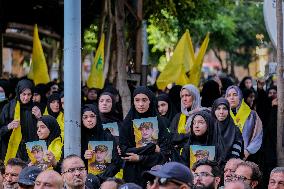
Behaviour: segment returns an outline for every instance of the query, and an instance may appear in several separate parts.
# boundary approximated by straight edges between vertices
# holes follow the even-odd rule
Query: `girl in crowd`
[[[82,112],[81,143],[81,154],[84,155],[85,163],[87,166],[87,160],[90,160],[94,158],[96,150],[92,150],[87,147],[90,141],[113,141],[113,149],[111,153],[112,155],[111,159],[111,163],[99,163],[93,166],[94,170],[101,181],[105,180],[108,177],[113,177],[119,170],[121,163],[117,153],[117,146],[115,141],[112,135],[108,132],[104,131],[101,122],[98,109],[92,104],[87,104],[82,107]],[[104,152],[107,148],[101,146],[97,151]]]
[[[174,107],[173,106],[168,94],[164,93],[162,94],[161,94],[157,97],[158,103],[158,109],[160,116],[166,117],[170,122],[171,122],[173,118],[176,114],[178,112],[176,112]]]
[[[133,103],[130,110],[127,115],[119,132],[120,136],[119,138],[122,158],[126,161],[124,168],[124,180],[127,182],[134,182],[138,184],[146,186],[146,181],[141,180],[141,173],[147,170],[150,170],[153,166],[167,162],[170,152],[170,143],[169,134],[167,130],[168,124],[169,124],[168,120],[162,117],[158,116],[156,108],[157,106],[156,100],[152,92],[146,87],[140,86],[135,89],[133,93]],[[133,123],[133,120],[136,119],[148,118],[150,117],[156,117],[158,124],[158,139],[155,141],[147,143],[147,145],[140,147],[135,147],[137,146],[135,134],[136,134]]]
[[[214,160],[218,161],[220,165],[221,164],[224,163],[224,157],[225,155],[223,149],[224,149],[224,145],[219,131],[218,130],[214,125],[214,121],[209,111],[207,110],[203,110],[194,114],[191,121],[190,130],[189,140],[181,151],[181,158],[183,163],[188,166],[193,164],[193,160],[189,159],[194,157],[190,155],[190,151],[191,145],[210,146],[214,146],[215,148],[215,155]],[[194,155],[197,161],[198,160],[204,158],[208,158],[210,154],[209,155],[209,151],[201,150],[197,150],[195,155],[194,153]]]
[[[192,119],[193,115],[200,110],[201,110],[201,105],[200,94],[197,88],[193,85],[189,84],[182,87],[180,94],[181,100],[181,112],[177,114],[176,115],[173,119],[170,126],[170,130],[172,135],[172,143],[175,147],[176,151],[172,152],[175,154],[176,153],[174,152],[179,152],[181,148],[185,145],[188,140],[190,130],[190,126]],[[175,155],[174,156],[173,158],[175,158]]]
[[[122,119],[121,121],[117,112],[115,104],[115,100],[114,95],[108,92],[104,92],[100,95],[99,99],[99,103],[98,106],[100,114],[100,117],[103,124],[107,123],[118,122],[122,121]]]
[[[230,106],[228,101],[224,98],[218,98],[218,99],[214,101],[212,108],[212,116],[215,118],[214,127],[220,131],[222,138],[224,146],[224,154],[227,155],[223,158],[227,161],[231,158],[243,158],[243,142],[242,135],[239,128],[235,126],[234,122],[229,113],[230,109]]]
[[[48,150],[46,154],[48,163],[50,163],[50,166],[55,167],[57,166],[59,161],[63,158],[63,143],[59,133],[61,133],[59,125],[54,117],[49,115],[43,115],[42,117],[38,119],[37,126],[37,134],[40,140],[44,140],[46,142],[47,150]]]
[[[244,142],[244,156],[246,160],[250,155],[257,153],[260,148],[262,143],[263,130],[262,129],[262,123],[259,117],[255,111],[250,109],[250,108],[244,101],[240,88],[236,86],[231,86],[227,88],[226,95],[225,95],[227,100],[229,101],[230,107],[230,114],[235,124],[240,130],[242,133],[243,138]]]
[[[44,115],[50,115],[54,117],[57,121],[60,127],[61,132],[61,136],[64,141],[64,115],[62,111],[62,107],[60,95],[59,93],[53,93],[48,97],[46,109],[44,113]]]

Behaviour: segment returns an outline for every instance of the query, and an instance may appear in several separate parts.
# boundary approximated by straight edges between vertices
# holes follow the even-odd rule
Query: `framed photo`
[[[89,159],[88,162],[88,173],[91,173],[95,175],[99,174],[105,171],[107,167],[111,162],[112,160],[113,142],[114,141],[90,141],[88,145],[88,149],[93,151],[93,155],[92,159]]]
[[[145,146],[149,143],[153,143],[157,144],[159,131],[157,117],[148,117],[150,118],[134,119],[133,122],[134,133],[135,137],[136,147],[140,147]]]
[[[32,164],[39,167],[40,168],[44,170],[50,167],[51,167],[50,161],[49,163],[45,155],[47,151],[47,146],[45,141],[44,140],[40,140],[38,141],[28,142],[26,143],[26,147],[29,158],[30,159]]]
[[[190,145],[190,168],[192,168],[193,164],[199,160],[202,159],[214,160],[215,158],[215,146],[208,146],[194,145]]]
[[[118,125],[117,122],[112,122],[114,123],[101,124],[103,125],[103,128],[104,130],[108,129],[114,137],[118,137],[119,135]]]

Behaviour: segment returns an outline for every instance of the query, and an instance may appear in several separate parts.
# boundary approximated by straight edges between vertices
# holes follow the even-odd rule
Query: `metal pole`
[[[64,118],[65,122],[64,131],[64,155],[65,157],[71,154],[81,155],[81,129],[80,125],[81,109],[81,0],[64,0],[64,102]]]

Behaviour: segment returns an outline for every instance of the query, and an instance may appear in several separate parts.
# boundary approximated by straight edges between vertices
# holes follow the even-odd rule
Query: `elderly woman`
[[[246,160],[251,154],[255,154],[260,148],[262,144],[262,135],[263,137],[262,123],[259,117],[256,112],[250,109],[250,108],[244,101],[242,93],[239,87],[235,86],[231,86],[227,88],[225,97],[229,101],[230,107],[230,114],[235,124],[239,128],[242,133],[243,138],[244,142],[244,155]]]
[[[180,94],[181,98],[181,112],[177,114],[176,115],[173,119],[170,126],[170,130],[172,135],[172,143],[175,147],[177,151],[181,151],[180,150],[186,143],[189,137],[190,127],[191,122],[193,115],[197,112],[202,109],[201,106],[201,102],[199,90],[193,85],[189,84],[182,87]]]

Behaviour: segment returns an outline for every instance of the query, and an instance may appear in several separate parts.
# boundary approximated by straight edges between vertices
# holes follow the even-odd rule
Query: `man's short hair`
[[[239,166],[249,167],[252,171],[251,179],[254,181],[259,181],[260,183],[262,176],[262,174],[258,166],[258,165],[253,162],[248,161],[244,161],[246,162],[243,162],[239,164],[238,164],[237,168],[241,167]]]
[[[207,150],[197,150],[194,156],[196,156],[200,155],[206,157],[210,156],[209,155],[209,151]]]
[[[63,168],[64,164],[65,161],[69,159],[76,158],[81,159],[85,167],[85,164],[81,157],[75,154],[71,154],[69,155],[62,160],[61,168],[61,172],[64,172]]]
[[[284,174],[284,167],[277,167],[275,168],[271,171],[270,176],[275,173],[280,173]]]
[[[194,171],[198,168],[197,167],[204,165],[210,166],[212,170],[212,174],[216,177],[221,177],[221,173],[218,163],[215,161],[209,160],[205,158],[205,159],[198,160],[198,161],[193,164],[192,170]]]
[[[115,182],[117,184],[117,188],[122,185],[125,184],[124,180],[122,179],[117,178],[113,177],[109,177],[111,178],[107,178],[105,181],[105,182],[109,181],[110,182]]]
[[[108,151],[108,147],[105,145],[99,145],[95,147],[94,151],[97,152],[97,151],[106,152]]]
[[[27,165],[25,162],[18,158],[12,158],[8,160],[7,165],[12,166],[18,166],[22,168],[22,169],[26,167]]]
[[[150,128],[154,129],[153,128],[153,123],[151,122],[144,122],[140,124],[139,129],[140,130],[143,128],[149,129]]]
[[[31,153],[35,152],[39,152],[42,151],[43,153],[43,147],[40,145],[34,145],[31,150]]]
[[[2,176],[5,172],[5,166],[2,160],[0,160],[0,174],[2,174]]]

